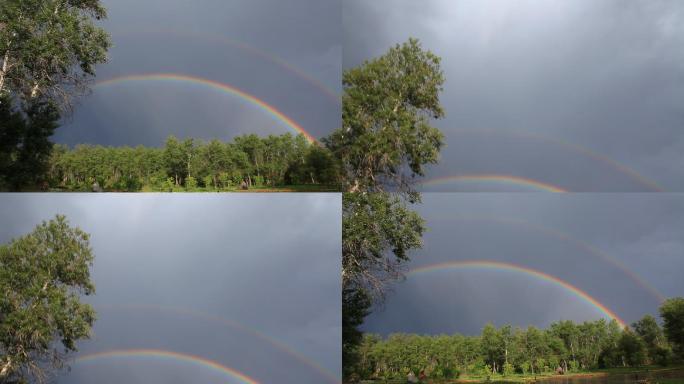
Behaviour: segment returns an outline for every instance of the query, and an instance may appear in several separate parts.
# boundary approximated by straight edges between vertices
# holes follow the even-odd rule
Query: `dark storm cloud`
[[[270,104],[301,125],[315,137],[324,136],[339,125],[340,106],[328,92],[338,95],[340,90],[341,54],[340,0],[297,0],[293,1],[251,0],[230,1],[206,0],[192,2],[173,0],[139,2],[124,0],[120,1],[104,1],[109,11],[109,19],[102,24],[111,33],[114,45],[110,53],[110,62],[99,67],[97,81],[123,75],[172,72],[205,78],[234,86]],[[257,108],[233,96],[221,94],[206,88],[180,84],[138,83],[101,88],[95,87],[92,95],[81,99],[74,113],[57,132],[55,141],[68,144],[91,143],[110,145],[160,145],[168,135],[206,139],[217,138],[227,140],[241,133],[278,134],[292,131]]]
[[[431,176],[474,174],[502,174],[532,178],[577,191],[650,191],[653,186],[598,157],[603,156],[623,165],[670,191],[684,191],[684,3],[677,1],[580,1],[566,2],[526,1],[520,2],[435,0],[419,2],[404,0],[378,1],[349,0],[344,3],[344,68],[354,66],[413,36],[421,39],[425,47],[442,57],[447,82],[441,99],[448,116],[437,124],[445,132],[448,145],[444,150],[441,164],[432,169]],[[506,185],[493,183],[474,183],[471,190],[499,190]],[[465,183],[441,185],[441,191],[470,188]],[[592,151],[592,155],[576,146]]]
[[[316,365],[338,377],[340,373],[341,318],[340,307],[340,195],[330,194],[235,195],[229,198],[216,195],[157,195],[21,194],[0,196],[0,216],[13,218],[0,226],[0,241],[4,242],[31,231],[35,225],[60,213],[91,235],[91,243],[96,257],[92,272],[98,293],[89,300],[99,312],[93,339],[79,344],[83,353],[115,349],[147,348],[168,350],[201,356],[217,361],[263,382],[328,382]],[[140,358],[78,362],[63,380],[70,383],[100,382],[127,382],[138,375],[157,380],[144,382],[226,382],[210,378],[213,372],[176,362],[167,370],[156,369],[157,365],[168,366],[168,361]],[[178,369],[195,376],[194,380],[179,381]],[[113,365],[121,368],[115,376],[107,374]],[[274,345],[270,339],[286,346],[285,350]],[[264,337],[254,336],[259,331]]]
[[[461,260],[483,260],[510,263],[537,270],[561,279],[584,291],[629,323],[648,313],[658,316],[659,296],[684,296],[684,281],[680,278],[684,265],[684,194],[584,194],[562,195],[514,194],[427,193],[418,209],[426,220],[429,230],[424,237],[424,248],[413,253],[409,268]],[[507,323],[524,327],[528,325],[544,326],[561,319],[581,321],[606,317],[597,308],[559,285],[520,273],[486,269],[460,269],[407,275],[406,280],[396,283],[385,304],[371,315],[365,324],[366,330],[385,334],[393,332],[446,333],[457,332],[475,334],[489,321],[499,326]]]

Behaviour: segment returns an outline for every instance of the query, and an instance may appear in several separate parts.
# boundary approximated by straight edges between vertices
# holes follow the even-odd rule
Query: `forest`
[[[288,133],[279,136],[273,135],[262,137],[252,134],[235,137],[231,143],[213,140],[207,142],[190,139],[180,140],[172,136],[168,137],[163,147],[108,147],[96,145],[78,145],[72,149],[62,145],[54,146],[48,161],[47,180],[42,188],[49,190],[76,191],[226,191],[257,188],[267,189],[285,185],[316,191],[329,190],[339,190],[338,183],[339,177],[337,164],[329,150],[316,143],[309,143],[302,135],[294,136]]]
[[[684,297],[666,300],[659,310],[665,326],[663,328],[652,315],[646,315],[642,319],[623,329],[615,320],[609,321],[602,319],[579,324],[569,320],[555,322],[545,329],[530,326],[526,328],[514,328],[507,324],[498,328],[490,323],[484,326],[480,335],[468,336],[459,334],[441,335],[390,334],[386,339],[374,334],[364,334],[358,350],[358,359],[351,374],[352,380],[384,380],[405,379],[410,372],[417,377],[423,375],[431,380],[454,379],[461,377],[475,377],[490,380],[518,375],[530,376],[574,373],[614,367],[639,367],[649,365],[667,366],[680,362],[684,355],[682,335],[682,324],[684,312]]]

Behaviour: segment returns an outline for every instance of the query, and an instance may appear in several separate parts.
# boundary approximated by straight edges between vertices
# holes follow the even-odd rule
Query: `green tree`
[[[401,276],[401,265],[409,260],[410,250],[421,246],[421,240],[425,227],[421,217],[407,208],[406,203],[420,202],[420,195],[412,186],[424,172],[424,166],[437,161],[443,138],[441,132],[429,125],[429,118],[440,118],[444,114],[438,98],[444,79],[439,65],[440,59],[429,51],[424,51],[417,40],[411,39],[405,43],[391,48],[386,54],[343,73],[342,127],[322,140],[332,152],[341,168],[343,187],[347,192],[343,196],[343,247],[342,274],[343,292],[362,291],[369,296],[371,305],[384,297],[386,283]],[[346,312],[358,313],[369,309],[343,307],[343,319]],[[347,357],[351,356],[355,340],[342,340],[348,347]],[[355,334],[352,330],[343,330],[343,335]],[[351,359],[343,360],[343,366],[350,364]]]
[[[663,320],[663,326],[664,332],[672,346],[673,350],[680,358],[684,358],[684,298],[680,297],[667,299],[660,307],[660,314]]]
[[[96,65],[105,62],[110,43],[109,36],[102,28],[95,25],[95,20],[106,18],[106,10],[99,0],[3,0],[0,4],[0,95],[9,95],[20,102],[42,97],[49,99],[62,106],[68,106],[75,92],[83,91],[86,87],[88,79],[94,75]]]
[[[93,21],[106,17],[106,11],[98,0],[2,0],[0,4],[0,150],[0,189],[17,189],[38,184],[47,170],[46,165],[52,145],[49,140],[57,127],[62,111],[70,108],[73,97],[84,92],[97,64],[106,61],[106,54],[110,44],[109,37],[103,29],[95,25]]]
[[[660,349],[665,347],[665,339],[662,330],[653,316],[649,315],[645,315],[643,318],[633,324],[632,326],[635,332],[644,342],[648,351],[648,359],[650,363],[654,362],[660,353]]]
[[[18,111],[8,102],[9,98],[0,96],[0,190],[19,190],[24,187],[37,185],[43,180],[48,168],[53,144],[48,140],[58,125],[59,115],[57,110],[52,103],[39,101],[31,102],[25,112]]]
[[[640,337],[628,328],[623,331],[623,332],[619,340],[619,349],[622,354],[624,364],[634,367],[643,365],[646,360],[646,345]]]
[[[501,336],[494,325],[491,323],[487,323],[482,331],[481,338],[481,343],[482,353],[486,362],[492,369],[492,373],[497,373],[500,369],[505,352],[505,347]]]
[[[345,189],[351,192],[375,192],[395,188],[402,192],[415,193],[411,187],[415,177],[424,175],[424,165],[437,162],[440,149],[443,145],[443,134],[429,124],[429,118],[443,118],[444,112],[438,98],[444,79],[440,66],[440,58],[429,51],[423,50],[417,39],[410,39],[406,42],[392,48],[384,55],[344,72],[343,77],[344,92],[343,97],[342,127],[323,140],[340,161],[344,175]]]
[[[67,353],[77,350],[76,342],[89,336],[96,312],[88,305],[80,302],[80,294],[90,295],[96,290],[90,279],[90,268],[94,258],[90,247],[88,234],[75,227],[70,227],[64,216],[58,216],[53,220],[40,224],[29,234],[13,240],[9,244],[0,246],[0,299],[0,382],[14,382],[34,379],[42,382],[50,372],[47,364],[55,369],[63,367]]]
[[[183,184],[185,179],[189,174],[190,164],[194,144],[192,139],[187,139],[181,142],[173,136],[169,136],[166,141],[164,149],[164,162],[168,175],[174,178],[175,185],[179,186]]]

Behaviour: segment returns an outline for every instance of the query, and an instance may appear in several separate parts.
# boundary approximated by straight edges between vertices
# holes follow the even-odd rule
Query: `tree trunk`
[[[5,363],[0,371],[0,377],[3,377],[9,374],[9,371],[12,365],[12,361],[11,358],[8,357],[8,359],[6,363]]]
[[[4,86],[6,76],[9,66],[9,48],[5,53],[3,60],[2,68],[0,70],[0,93],[1,95],[4,88]]]

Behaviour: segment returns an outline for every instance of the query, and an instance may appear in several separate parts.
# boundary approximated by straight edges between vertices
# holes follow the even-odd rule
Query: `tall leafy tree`
[[[386,54],[343,72],[343,112],[342,127],[323,140],[341,161],[347,190],[351,192],[377,192],[394,188],[400,192],[415,193],[411,185],[415,180],[415,176],[423,176],[425,164],[436,163],[443,143],[443,133],[430,125],[430,118],[443,118],[444,112],[438,97],[445,79],[439,65],[441,59],[429,51],[423,50],[417,39],[410,39],[404,43],[391,48]]]
[[[102,28],[95,25],[95,21],[106,17],[106,10],[99,0],[3,0],[0,4],[0,95],[10,95],[15,99],[24,101],[38,97],[47,97],[62,106],[68,106],[73,95],[86,89],[88,79],[94,75],[96,65],[106,61],[107,50],[110,46],[109,36]]]
[[[343,297],[343,324],[348,327],[354,325],[358,313],[367,313],[372,305],[384,296],[386,283],[401,276],[401,267],[409,258],[410,250],[421,246],[421,240],[425,227],[422,218],[407,207],[407,203],[417,203],[421,198],[414,186],[427,164],[436,163],[443,143],[443,136],[440,131],[430,125],[430,118],[441,118],[445,114],[438,98],[444,81],[439,57],[423,49],[417,39],[410,39],[405,43],[393,46],[386,54],[343,72],[342,127],[322,140],[337,159],[340,166],[345,192],[343,199],[343,240],[342,281],[344,294],[352,298],[361,292],[371,300],[360,302]],[[351,364],[354,348],[359,338],[346,339],[343,366]],[[355,335],[354,330],[343,330],[343,335]]]
[[[64,216],[58,216],[54,219],[42,223],[29,234],[13,240],[8,244],[0,246],[0,335],[0,382],[41,381],[48,377],[52,368],[61,368],[68,353],[77,350],[76,342],[89,336],[96,312],[88,305],[80,302],[80,294],[94,294],[95,287],[90,279],[90,268],[94,258],[89,243],[89,235],[75,227],[71,227]]]
[[[8,101],[8,97],[0,97],[0,190],[18,190],[27,185],[37,185],[44,180],[52,150],[52,143],[48,140],[58,125],[59,113],[52,103],[41,101],[31,102],[24,113],[15,109]]]
[[[684,359],[684,298],[680,297],[667,299],[660,307],[660,314],[664,322],[663,327],[668,340],[671,344],[675,353],[681,358]]]
[[[668,350],[663,332],[661,328],[654,317],[650,315],[645,315],[644,317],[632,325],[634,331],[644,342],[648,351],[648,355],[649,363],[652,363],[662,359],[662,354],[667,354],[667,350]]]
[[[0,189],[16,189],[24,185],[35,185],[45,172],[46,162],[51,146],[49,138],[57,127],[60,116],[66,110],[70,110],[73,98],[85,92],[89,81],[94,75],[96,65],[105,62],[110,43],[108,34],[94,23],[107,15],[99,0],[2,0],[0,4],[0,145],[3,151],[3,160],[0,166]]]

